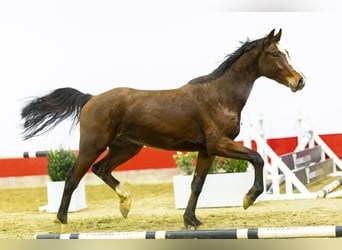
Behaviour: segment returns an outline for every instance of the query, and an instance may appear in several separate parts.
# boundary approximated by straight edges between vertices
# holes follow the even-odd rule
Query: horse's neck
[[[216,80],[220,95],[220,99],[222,102],[226,102],[230,104],[234,103],[237,109],[242,110],[248,98],[253,87],[255,81],[258,77],[257,66],[257,57],[256,53],[251,52],[243,55],[219,78]]]

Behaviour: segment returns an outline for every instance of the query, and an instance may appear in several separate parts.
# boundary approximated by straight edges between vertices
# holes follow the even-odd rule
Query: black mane
[[[248,38],[247,41],[242,44],[242,46],[232,53],[227,55],[225,61],[224,61],[220,64],[218,68],[217,68],[211,73],[207,75],[202,76],[195,78],[188,82],[190,84],[203,83],[209,81],[214,80],[222,76],[234,63],[237,59],[245,53],[257,47],[264,38],[256,40],[250,42]]]

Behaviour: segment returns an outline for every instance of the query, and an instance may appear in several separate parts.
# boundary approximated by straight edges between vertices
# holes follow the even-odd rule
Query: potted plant
[[[254,175],[253,171],[246,171],[249,170],[247,161],[220,157],[215,157],[206,179],[196,207],[212,207],[235,206],[242,206],[243,197],[247,193],[253,182]],[[173,180],[174,184],[174,191],[176,208],[184,208],[186,207],[191,190],[191,182],[193,178],[193,173],[195,168],[197,156],[197,152],[186,152],[188,153],[177,152],[173,157],[176,162],[177,167],[185,174],[174,176]]]
[[[48,160],[47,169],[48,175],[52,181],[47,183],[47,187],[48,205],[44,208],[49,212],[57,212],[59,207],[63,192],[65,183],[65,179],[67,174],[75,164],[76,158],[74,151],[64,149],[61,147],[56,150],[50,150],[47,155]],[[72,196],[69,208],[69,212],[80,210],[86,208],[85,188],[84,181],[81,181],[78,186],[75,190]]]

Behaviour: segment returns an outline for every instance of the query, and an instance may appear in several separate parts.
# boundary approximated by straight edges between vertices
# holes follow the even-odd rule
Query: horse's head
[[[281,29],[275,36],[274,34],[274,30],[271,31],[268,36],[263,39],[263,48],[262,53],[259,58],[259,63],[258,63],[260,75],[267,77],[287,86],[294,92],[302,89],[305,85],[305,78],[303,74],[293,65],[288,52],[279,45],[281,34]]]

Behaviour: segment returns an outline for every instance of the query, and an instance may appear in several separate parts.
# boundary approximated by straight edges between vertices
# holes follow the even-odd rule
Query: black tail
[[[83,106],[91,99],[92,95],[83,93],[73,88],[61,88],[53,91],[49,94],[35,99],[30,102],[22,109],[21,116],[24,121],[23,128],[24,126],[23,138],[26,139],[43,134],[52,129],[65,119],[71,116],[74,125],[76,125],[79,121],[80,112]]]

